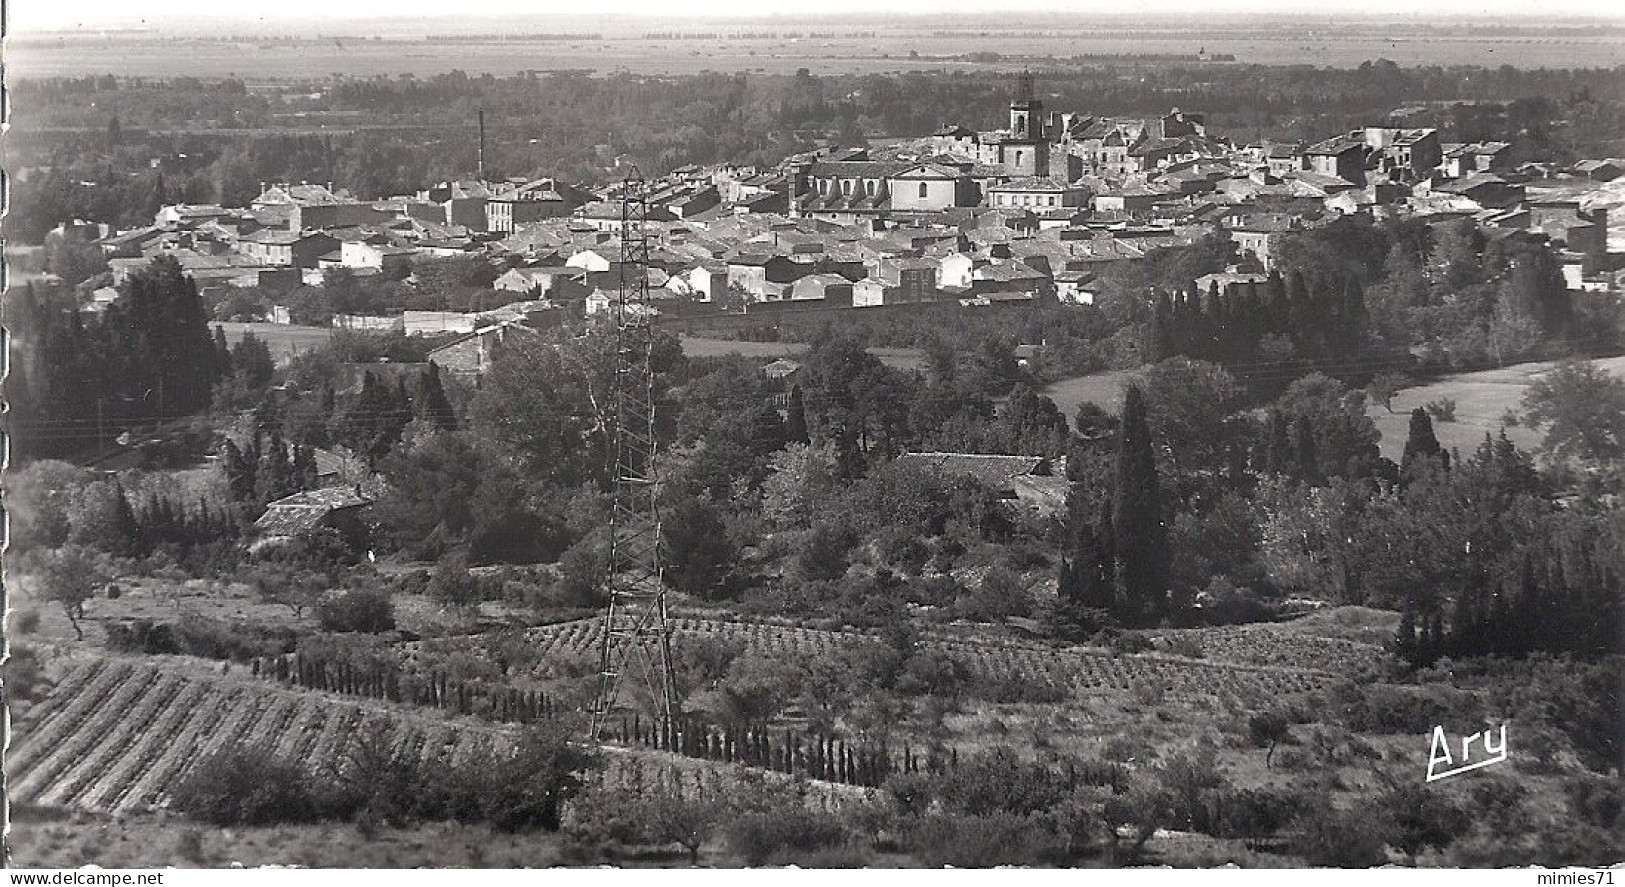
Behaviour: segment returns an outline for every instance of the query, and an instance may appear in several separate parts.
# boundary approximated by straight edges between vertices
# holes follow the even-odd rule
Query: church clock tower
[[[1029,71],[1023,71],[1019,78],[1016,91],[1010,104],[1010,119],[1009,134],[1001,145],[1001,162],[1009,174],[1017,176],[1047,176],[1049,172],[1049,144],[1046,132],[1042,101],[1035,97],[1033,77]]]

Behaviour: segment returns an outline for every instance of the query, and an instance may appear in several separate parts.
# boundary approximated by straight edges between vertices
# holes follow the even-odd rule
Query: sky
[[[166,0],[162,3],[97,0],[9,0],[12,33],[146,24],[151,27],[192,29],[215,23],[240,30],[256,21],[282,29],[315,30],[326,24],[358,19],[445,16],[448,8],[444,0],[353,0],[344,4],[325,0],[283,0],[242,6],[214,0]],[[1052,12],[1084,14],[1298,13],[1319,15],[1328,11],[1325,4],[1316,0],[1089,0],[891,0],[818,0],[814,3],[785,0],[593,0],[593,13],[664,17],[795,15],[815,11],[822,16],[854,13],[885,14]],[[1614,0],[1462,0],[1363,0],[1356,9],[1366,15],[1486,16],[1521,19],[1533,23],[1558,17],[1597,16],[1625,19],[1625,5]],[[532,0],[470,0],[460,7],[464,15],[532,18],[552,11],[581,17],[583,6]],[[240,14],[245,6],[254,10],[252,15]]]

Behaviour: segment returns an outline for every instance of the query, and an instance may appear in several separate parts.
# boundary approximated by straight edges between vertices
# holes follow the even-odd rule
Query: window
[[[928,196],[928,183],[922,182],[919,186],[919,198],[925,198]]]
[[[876,192],[876,184],[872,179],[866,183],[866,191],[869,196],[873,196]]]
[[[852,192],[852,180],[844,180],[842,183],[842,188],[843,194],[850,196]]]
[[[1052,194],[1048,199],[1048,206],[1056,206],[1056,197]]]
[[[1023,161],[1023,156],[1024,152],[1018,149],[1015,156],[1015,164],[1019,166]]]

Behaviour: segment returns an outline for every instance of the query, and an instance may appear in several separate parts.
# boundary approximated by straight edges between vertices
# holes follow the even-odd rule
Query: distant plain
[[[584,69],[602,73],[686,74],[713,71],[783,74],[805,67],[822,74],[949,70],[988,70],[1104,63],[1122,64],[1197,57],[1198,52],[1233,55],[1237,63],[1352,67],[1381,57],[1405,65],[1469,65],[1577,68],[1625,65],[1625,29],[1607,22],[1591,28],[1518,26],[1514,27],[1367,22],[1347,27],[1318,22],[1274,27],[1145,27],[992,29],[827,25],[838,36],[814,38],[818,25],[687,25],[679,33],[705,33],[706,37],[652,40],[636,28],[602,34],[602,39],[518,40],[454,40],[399,33],[288,40],[198,36],[158,39],[158,35],[107,34],[35,35],[13,38],[7,48],[9,73],[22,78],[103,74],[164,77],[232,75],[251,82],[328,76],[431,75],[457,69],[500,76],[531,70]],[[777,37],[729,37],[749,30]]]

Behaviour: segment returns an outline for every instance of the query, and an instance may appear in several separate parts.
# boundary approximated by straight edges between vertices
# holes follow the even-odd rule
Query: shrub
[[[562,731],[545,727],[532,730],[523,737],[512,755],[484,762],[475,771],[485,777],[469,781],[482,785],[477,807],[481,819],[497,829],[512,831],[535,827],[554,832],[560,828],[563,806],[585,786],[584,776],[588,771],[602,768],[599,752],[572,745]]]
[[[926,867],[986,868],[1003,865],[1030,865],[1036,862],[1057,862],[1065,858],[1067,843],[1047,818],[1004,813],[981,816],[954,814],[936,814],[923,817],[916,821],[908,833],[906,847]]]
[[[1292,828],[1294,836],[1290,844],[1292,852],[1312,866],[1344,868],[1362,868],[1382,865],[1387,862],[1384,837],[1380,830],[1371,828],[1371,824],[1381,818],[1371,809],[1338,810],[1319,803],[1311,805],[1294,818]]]
[[[393,604],[388,594],[382,590],[362,588],[347,591],[337,596],[323,601],[318,607],[318,616],[321,627],[325,630],[336,632],[362,632],[375,634],[391,630],[395,627]]]
[[[811,852],[829,849],[845,843],[849,835],[839,820],[829,815],[800,809],[748,813],[739,817],[728,827],[727,840],[729,848],[751,866],[761,866],[775,856],[786,851]]]
[[[944,652],[935,650],[917,650],[907,659],[895,684],[896,692],[911,696],[930,695],[945,699],[957,699],[962,694],[967,677],[967,669],[956,660]]]
[[[1107,629],[1098,633],[1090,642],[1096,645],[1104,646],[1118,654],[1133,654],[1149,651],[1154,647],[1152,643],[1143,633],[1113,629]]]
[[[1046,809],[1059,801],[1067,786],[1049,767],[1022,761],[1009,749],[997,748],[972,758],[938,778],[935,790],[947,811],[977,816],[1005,812],[1025,815]]]
[[[1625,791],[1617,781],[1585,775],[1568,780],[1564,786],[1572,810],[1581,821],[1602,829],[1613,829],[1625,810]]]
[[[311,791],[308,776],[297,764],[278,758],[270,748],[227,746],[202,760],[175,788],[172,799],[175,807],[189,816],[222,826],[275,824],[318,821],[326,812]]]
[[[1451,398],[1439,398],[1424,405],[1425,411],[1431,416],[1434,421],[1444,423],[1455,422],[1457,402]]]
[[[479,522],[470,538],[469,560],[477,565],[547,563],[556,562],[570,545],[568,531],[562,520],[541,517],[525,509],[500,510]]]
[[[976,621],[993,621],[1013,616],[1024,617],[1032,614],[1034,606],[1033,596],[1017,574],[1003,567],[993,567],[986,572],[976,590],[959,596],[955,602],[955,614],[960,618]]]
[[[591,534],[577,542],[564,552],[559,561],[563,578],[562,585],[568,603],[596,607],[605,604],[604,581],[609,555],[608,540],[603,532]]]
[[[246,662],[258,657],[279,655],[294,650],[296,633],[290,628],[251,625],[187,616],[174,623],[138,619],[108,626],[107,632],[108,646],[116,651],[147,654],[183,654],[213,659]]]
[[[21,634],[30,633],[36,630],[39,625],[41,617],[39,612],[35,610],[27,610],[19,613],[16,624],[17,631]]]
[[[1173,655],[1193,659],[1200,659],[1205,658],[1205,647],[1199,638],[1191,635],[1180,635],[1171,639],[1168,644],[1167,652]]]

